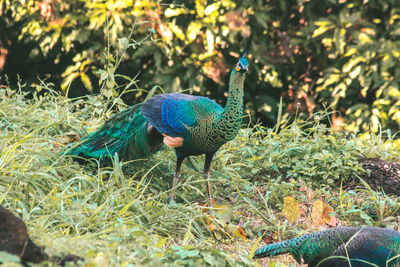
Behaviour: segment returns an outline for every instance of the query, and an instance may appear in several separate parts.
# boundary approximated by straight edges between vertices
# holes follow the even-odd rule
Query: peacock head
[[[248,63],[245,57],[242,57],[235,66],[235,70],[238,72],[245,73],[247,70],[248,72]]]
[[[250,46],[253,36],[253,34],[251,34],[244,49],[243,50],[240,58],[238,62],[235,66],[235,71],[242,73],[246,73],[244,72],[248,71],[248,62],[246,58],[248,54],[248,49],[249,51]]]

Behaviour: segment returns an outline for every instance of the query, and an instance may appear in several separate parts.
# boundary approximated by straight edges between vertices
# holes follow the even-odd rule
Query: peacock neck
[[[245,73],[235,71],[234,69],[231,73],[229,84],[229,90],[226,105],[222,114],[219,120],[218,125],[219,130],[224,132],[225,138],[227,140],[232,140],[237,134],[242,122],[243,111],[244,81],[245,77]]]

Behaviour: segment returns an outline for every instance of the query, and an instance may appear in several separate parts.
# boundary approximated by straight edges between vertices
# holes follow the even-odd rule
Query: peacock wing
[[[205,97],[195,96],[178,93],[169,93],[167,94],[162,94],[152,97],[142,104],[142,112],[147,121],[160,132],[172,137],[183,137],[188,128],[199,124],[203,119],[211,114],[219,114],[224,109],[211,100]]]

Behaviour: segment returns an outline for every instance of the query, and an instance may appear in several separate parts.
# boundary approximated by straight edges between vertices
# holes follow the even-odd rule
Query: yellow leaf
[[[345,57],[350,56],[356,53],[357,51],[357,49],[355,48],[351,48],[351,49],[347,51],[344,55]]]
[[[363,62],[366,60],[362,57],[355,57],[357,58],[353,58],[348,61],[348,62],[344,64],[343,68],[343,72],[347,72],[346,73],[350,71],[353,67],[361,62]]]
[[[361,69],[361,67],[359,64],[354,70],[349,73],[349,77],[352,79],[356,78],[360,73]]]
[[[227,223],[231,221],[233,214],[232,215],[232,210],[226,205],[218,205],[214,204],[213,207],[214,207],[214,211],[217,212],[219,218]]]
[[[205,2],[204,0],[196,0],[196,4],[195,2],[196,7],[196,11],[197,15],[201,18],[204,17],[205,10],[204,6]]]
[[[322,216],[324,223],[332,226],[336,226],[337,224],[337,220],[335,216],[333,214],[333,210],[331,206],[326,203],[324,203],[323,216]]]
[[[200,32],[201,27],[202,29],[202,24],[198,21],[192,21],[189,25],[186,33],[187,35],[188,42],[192,42],[197,36]]]
[[[316,37],[320,35],[333,28],[334,28],[334,25],[329,21],[317,21],[319,22],[315,22],[315,25],[319,26],[314,32],[312,36],[312,37]]]
[[[214,36],[210,30],[208,29],[207,28],[206,34],[207,46],[207,50],[208,54],[211,54],[213,52],[214,46]]]
[[[93,87],[90,79],[86,74],[82,72],[81,74],[80,72],[80,77],[84,85],[89,92],[92,92],[93,91]]]
[[[311,214],[312,223],[316,226],[320,226],[324,224],[328,224],[332,226],[336,226],[337,222],[336,218],[333,214],[333,210],[331,206],[324,202],[320,200],[315,200],[317,201],[314,201],[312,209]]]
[[[61,85],[61,89],[65,92],[66,90],[70,85],[73,81],[75,79],[80,75],[78,74],[80,73],[77,72],[73,73],[67,76],[63,81]]]
[[[233,234],[233,236],[240,238],[243,240],[246,240],[246,235],[242,227],[238,225],[230,224],[228,226],[229,231]]]
[[[155,246],[155,247],[160,248],[162,248],[165,244],[168,239],[169,238],[164,238],[160,239],[156,245]]]
[[[212,13],[217,11],[219,7],[220,4],[217,2],[212,4],[211,4],[206,7],[204,11],[204,13],[207,17],[208,16]]]
[[[176,25],[172,25],[174,24],[170,25],[170,28],[175,35],[180,39],[183,40],[185,39],[185,35],[181,29]]]
[[[287,196],[286,198],[285,196],[284,202],[283,213],[288,220],[293,223],[297,221],[300,217],[300,211],[298,202],[292,197],[291,196]]]
[[[318,226],[322,225],[323,221],[322,222],[323,208],[323,203],[321,200],[318,200],[314,201],[311,213],[311,217],[313,225]]]
[[[372,39],[365,33],[363,33],[361,32],[358,36],[358,38],[361,43],[361,44],[372,43]]]
[[[167,8],[164,13],[165,16],[168,17],[172,17],[177,16],[181,14],[185,14],[188,12],[183,8],[174,8],[176,9],[171,8]]]

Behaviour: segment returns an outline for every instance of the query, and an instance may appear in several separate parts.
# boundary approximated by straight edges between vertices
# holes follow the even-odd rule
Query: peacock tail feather
[[[147,130],[149,126],[141,111],[141,103],[131,107],[112,117],[99,129],[90,135],[84,138],[80,144],[68,150],[65,154],[87,158],[99,158],[110,157],[117,153],[121,159],[132,159],[146,157],[150,155],[153,150],[147,137]]]

